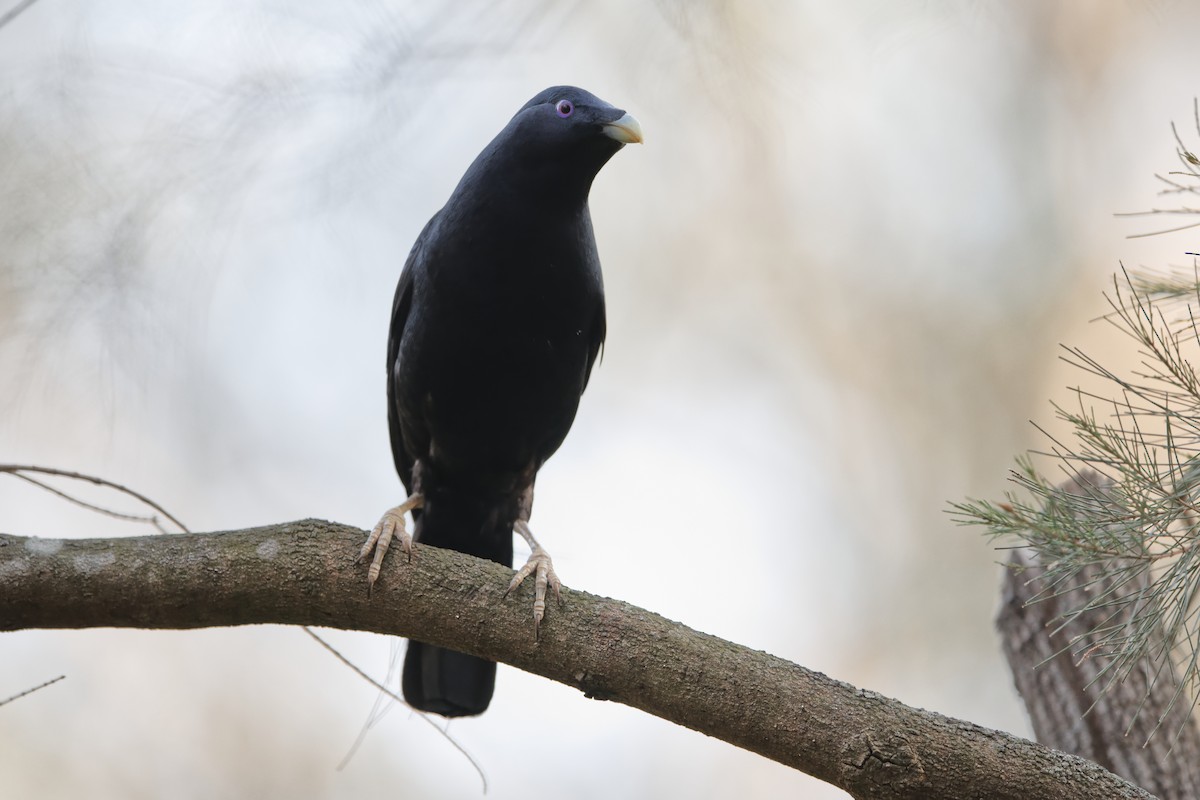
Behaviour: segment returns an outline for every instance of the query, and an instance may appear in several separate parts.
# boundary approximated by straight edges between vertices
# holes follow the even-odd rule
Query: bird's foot
[[[423,507],[424,499],[423,494],[417,493],[412,495],[403,503],[385,512],[373,529],[355,561],[358,563],[374,550],[374,555],[368,570],[368,595],[379,576],[383,559],[394,537],[398,538],[402,551],[412,560],[412,537],[409,533],[405,521],[405,513]]]
[[[556,600],[561,604],[561,584],[554,570],[551,557],[534,538],[526,521],[520,520],[514,524],[514,530],[528,543],[532,552],[527,562],[514,576],[504,596],[516,589],[531,573],[535,576],[533,610],[535,641],[540,637],[540,623],[545,616],[547,587],[552,589]]]

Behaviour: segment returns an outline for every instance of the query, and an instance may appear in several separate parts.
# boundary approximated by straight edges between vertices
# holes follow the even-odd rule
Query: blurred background
[[[1165,204],[1152,175],[1175,167],[1171,121],[1193,145],[1198,6],[1182,2],[683,2],[221,2],[109,2],[36,2],[0,30],[0,459],[99,474],[148,494],[196,530],[220,530],[315,516],[368,527],[403,495],[387,447],[384,352],[393,288],[410,244],[476,154],[528,98],[549,84],[576,83],[638,116],[648,141],[622,151],[597,178],[591,201],[608,294],[609,340],[568,441],[540,474],[533,526],[568,586],[627,600],[695,627],[926,708],[1028,736],[1028,727],[992,630],[1003,552],[947,517],[947,501],[1000,495],[1014,455],[1043,442],[1027,420],[1052,423],[1048,398],[1069,403],[1076,376],[1058,362],[1058,342],[1076,344],[1112,365],[1133,359],[1126,341],[1094,323],[1118,266],[1186,264],[1187,234],[1128,239],[1172,222],[1112,215]],[[377,693],[295,628],[186,631],[37,631],[0,635],[0,698],[65,672],[66,681],[0,709],[0,793],[9,798],[460,798],[480,795],[480,777],[451,745],[402,707],[391,710],[339,772]],[[519,798],[540,787],[569,798],[846,796],[770,761],[634,711],[502,666],[492,709],[448,729],[484,768],[491,798]],[[85,512],[0,475],[0,531],[70,537],[150,532]],[[328,632],[330,641],[372,674],[384,676],[395,643],[377,635]]]

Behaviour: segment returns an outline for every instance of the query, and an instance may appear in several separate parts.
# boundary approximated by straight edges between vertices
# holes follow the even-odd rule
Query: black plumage
[[[511,565],[513,528],[530,542],[535,554],[513,582],[536,573],[535,630],[543,615],[546,588],[559,589],[548,556],[533,540],[527,525],[537,471],[565,439],[606,334],[602,275],[587,203],[593,177],[625,143],[642,141],[635,119],[581,89],[562,85],[545,90],[527,102],[473,162],[445,205],[422,230],[402,271],[394,301],[387,356],[388,424],[396,467],[410,499],[384,516],[361,553],[376,550],[368,581],[373,582],[393,532],[409,547],[402,514],[412,511],[415,540]],[[449,716],[479,714],[486,708],[494,691],[495,663],[418,642],[409,642],[401,683],[406,700],[416,708]]]

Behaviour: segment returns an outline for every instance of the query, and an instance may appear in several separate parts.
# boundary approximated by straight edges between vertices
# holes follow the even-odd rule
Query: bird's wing
[[[585,390],[593,367],[597,361],[602,359],[603,346],[606,334],[606,314],[603,296],[601,295],[600,302],[589,333],[589,346],[588,359],[584,375],[583,388]]]
[[[395,381],[401,341],[412,303],[416,263],[422,258],[424,241],[437,215],[421,231],[409,254],[399,279],[394,300],[387,347],[387,393],[389,434],[396,469],[407,491],[412,492],[412,469],[416,456],[408,451],[402,434]]]

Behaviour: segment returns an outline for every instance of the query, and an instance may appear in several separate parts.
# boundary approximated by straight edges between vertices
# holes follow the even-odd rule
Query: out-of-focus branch
[[[500,661],[578,688],[590,697],[621,702],[760,754],[841,787],[855,797],[936,799],[982,796],[999,799],[1148,798],[1148,794],[1086,760],[1000,732],[911,707],[762,653],[707,635],[622,602],[571,590],[547,618],[540,641],[533,641],[528,589],[505,599],[510,569],[455,552],[418,546],[414,561],[389,560],[372,598],[366,595],[365,567],[352,563],[366,532],[324,521],[309,520],[233,532],[86,540],[54,540],[0,535],[0,629],[109,627],[186,628],[269,623],[324,626],[406,636]]]
[[[0,28],[5,27],[30,8],[37,0],[22,0],[7,11],[0,15]]]

